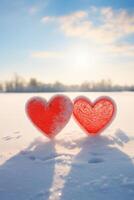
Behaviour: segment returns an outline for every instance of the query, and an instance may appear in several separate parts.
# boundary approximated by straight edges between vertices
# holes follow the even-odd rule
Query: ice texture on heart
[[[67,97],[63,95],[56,95],[58,96],[54,96],[47,104],[47,101],[44,99],[39,97],[35,97],[29,100],[29,101],[27,104],[26,109],[27,113],[31,120],[44,134],[50,138],[54,137],[57,134],[61,131],[68,122],[71,116],[73,107],[71,100]]]
[[[115,113],[115,104],[110,98],[106,97],[102,97],[98,99],[95,103],[90,102],[89,99],[88,99],[84,97],[78,97],[74,102],[74,108],[73,112],[74,116],[82,128],[83,128],[90,134],[94,135],[101,132],[111,121]]]

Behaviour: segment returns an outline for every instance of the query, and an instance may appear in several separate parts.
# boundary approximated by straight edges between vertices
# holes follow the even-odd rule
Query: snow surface
[[[43,97],[49,100],[55,93],[44,94],[46,93],[32,94],[0,94],[0,164],[0,200],[112,200],[116,199],[121,200],[134,200],[134,116],[134,93],[124,92],[120,93],[66,93],[72,100],[79,95],[84,95],[88,97],[93,101],[100,96],[105,95],[112,97],[115,101],[117,105],[117,116],[113,122],[100,136],[94,137],[87,136],[74,120],[72,117],[65,128],[59,133],[55,139],[51,141],[40,133],[32,124],[25,114],[25,104],[30,97],[37,96]]]

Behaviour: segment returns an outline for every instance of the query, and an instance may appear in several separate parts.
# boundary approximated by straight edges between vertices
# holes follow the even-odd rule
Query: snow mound
[[[0,131],[0,200],[112,200],[116,199],[121,200],[134,200],[134,140],[133,123],[134,115],[131,110],[134,110],[134,94],[130,93],[108,93],[117,103],[117,116],[113,123],[99,136],[95,137],[90,137],[85,134],[74,121],[71,117],[69,123],[54,140],[50,140],[39,133],[40,132],[34,128],[24,113],[25,103],[34,94],[1,94],[1,101],[0,108],[1,112],[0,119],[1,120]],[[99,93],[85,93],[92,100],[99,96],[104,95]],[[54,94],[40,94],[40,96],[49,98]],[[68,94],[72,99],[80,94],[72,93]],[[4,112],[8,109],[8,113]]]

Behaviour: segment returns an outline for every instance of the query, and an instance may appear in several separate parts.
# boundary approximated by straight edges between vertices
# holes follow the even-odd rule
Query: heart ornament
[[[34,97],[29,100],[26,105],[26,112],[28,116],[34,125],[45,135],[50,138],[52,138],[58,134],[65,126],[68,122],[71,116],[73,109],[73,105],[71,101],[67,96],[63,95],[57,95],[53,97],[52,97],[48,103],[45,99],[38,97]]]
[[[101,97],[99,98],[93,103],[87,98],[83,96],[79,96],[81,97],[77,97],[74,101],[74,105],[73,114],[76,120],[80,126],[81,127],[85,130],[88,135],[92,135],[94,136],[102,132],[112,121],[115,115],[116,111],[116,106],[114,102],[111,98],[107,97]]]

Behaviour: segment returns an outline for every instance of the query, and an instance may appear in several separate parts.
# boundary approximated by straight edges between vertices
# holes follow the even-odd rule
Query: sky
[[[11,79],[15,73],[23,77],[27,80],[32,77],[35,77],[41,81],[46,82],[52,82],[59,81],[66,84],[79,84],[85,81],[99,81],[103,79],[107,80],[110,79],[113,83],[120,84],[134,84],[134,0],[59,0],[16,0],[12,1],[8,0],[0,0],[0,81]]]

